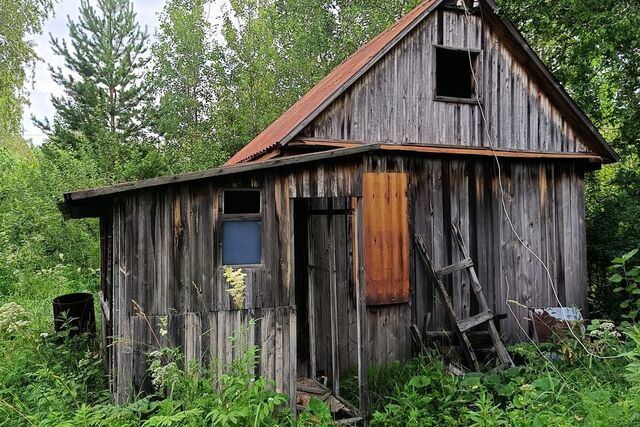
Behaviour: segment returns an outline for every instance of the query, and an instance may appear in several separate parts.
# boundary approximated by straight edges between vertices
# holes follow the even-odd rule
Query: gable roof
[[[366,44],[335,68],[323,79],[269,126],[231,158],[226,164],[230,165],[247,161],[274,148],[280,144],[284,145],[296,135],[308,122],[314,118],[339,95],[369,69],[426,16],[438,6],[443,0],[427,0],[421,4]]]
[[[445,0],[426,0],[383,32],[362,47],[334,69],[299,100],[248,144],[235,154],[225,165],[232,165],[249,161],[269,151],[287,144],[310,122],[366,72],[427,16]],[[512,48],[518,51],[522,63],[541,83],[542,87],[584,138],[587,145],[607,162],[616,162],[619,157],[538,57],[510,21],[495,14],[495,4],[493,0],[482,0],[483,15],[493,26],[498,28],[501,36],[507,40]]]

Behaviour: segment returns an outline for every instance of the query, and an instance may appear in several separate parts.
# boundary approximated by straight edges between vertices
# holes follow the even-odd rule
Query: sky
[[[44,142],[45,136],[33,123],[31,117],[34,116],[40,120],[46,117],[51,121],[53,119],[54,111],[51,101],[51,95],[62,95],[62,89],[53,82],[48,67],[48,63],[55,67],[63,65],[62,58],[53,54],[50,43],[50,34],[56,37],[64,38],[68,37],[67,23],[69,17],[75,20],[78,15],[78,9],[80,5],[80,0],[60,0],[57,4],[55,10],[55,16],[49,19],[46,23],[42,34],[34,38],[36,51],[42,60],[36,64],[34,78],[27,87],[30,93],[30,105],[26,106],[23,114],[22,123],[24,130],[24,136],[34,144],[39,145]],[[142,27],[147,27],[148,34],[152,37],[158,24],[158,15],[161,11],[165,2],[161,0],[133,0],[135,12]],[[219,1],[214,1],[212,7],[217,10],[209,10],[210,19],[214,20],[220,16],[220,11]]]

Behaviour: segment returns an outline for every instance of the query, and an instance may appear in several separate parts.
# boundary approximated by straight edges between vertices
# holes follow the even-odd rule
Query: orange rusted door
[[[366,300],[368,305],[376,305],[405,303],[409,302],[409,245],[407,189],[407,175],[403,173],[364,173],[364,242],[366,290]]]

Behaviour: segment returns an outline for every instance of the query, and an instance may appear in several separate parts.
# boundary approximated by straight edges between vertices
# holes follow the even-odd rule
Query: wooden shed
[[[221,168],[64,194],[63,211],[71,218],[100,217],[102,250],[101,289],[105,346],[114,394],[120,402],[149,383],[145,354],[147,344],[155,344],[146,321],[137,315],[134,300],[155,329],[159,318],[168,315],[170,340],[181,347],[187,360],[230,362],[237,355],[227,337],[251,319],[256,319],[247,339],[261,348],[260,374],[274,379],[279,390],[296,395],[296,379],[324,374],[339,394],[339,375],[354,367],[360,375],[361,394],[365,394],[367,366],[411,357],[410,325],[433,331],[451,331],[451,322],[417,255],[413,237],[421,235],[437,268],[460,261],[452,240],[450,223],[459,227],[492,312],[508,314],[500,329],[506,341],[522,340],[527,330],[525,307],[572,305],[587,310],[584,174],[618,158],[510,23],[494,13],[493,1],[482,0],[479,7],[458,7],[456,1],[427,0],[347,59]],[[480,312],[467,277],[458,271],[446,279],[456,313],[466,318]],[[248,273],[244,306],[237,308],[228,295],[222,268],[229,264]],[[545,262],[557,291],[553,290],[546,271],[533,252]]]

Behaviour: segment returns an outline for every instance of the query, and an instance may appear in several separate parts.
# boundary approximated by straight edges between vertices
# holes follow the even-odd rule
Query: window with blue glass
[[[222,265],[249,265],[262,263],[262,229],[261,206],[261,194],[259,190],[224,190],[223,200],[222,231]]]

